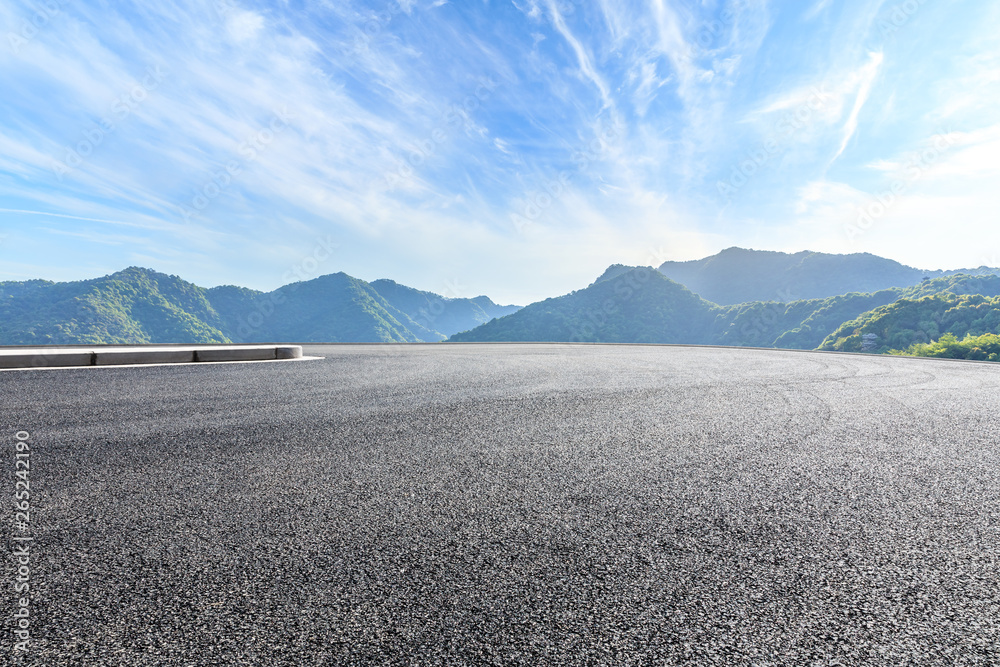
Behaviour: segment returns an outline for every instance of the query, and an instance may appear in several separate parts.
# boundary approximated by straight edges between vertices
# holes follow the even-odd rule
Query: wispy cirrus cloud
[[[860,80],[854,104],[844,126],[844,135],[840,145],[832,160],[835,160],[841,156],[857,130],[859,114],[867,101],[883,60],[883,53],[871,53],[869,62],[862,67],[860,73]]]
[[[548,0],[548,8],[555,28],[571,47],[578,61],[579,68],[582,75],[593,83],[600,93],[605,108],[613,106],[608,86],[595,69],[590,55],[581,43],[568,28],[558,6],[554,0]]]

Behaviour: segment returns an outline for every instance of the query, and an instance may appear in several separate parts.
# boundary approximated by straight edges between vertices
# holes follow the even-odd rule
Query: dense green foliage
[[[779,252],[751,250],[733,247],[707,258],[684,262],[665,262],[658,268],[666,276],[684,285],[704,298],[718,304],[730,305],[757,301],[811,299],[819,299],[855,292],[876,292],[890,288],[918,285],[924,277],[937,278],[959,273],[972,274],[994,274],[998,269],[984,268],[956,271],[922,271],[891,260],[865,253],[838,255],[805,251],[793,254]]]
[[[620,272],[613,278],[598,281],[585,289],[532,304],[511,315],[496,319],[471,331],[451,336],[451,341],[543,341],[665,343],[689,342],[702,338],[710,327],[717,308],[651,268],[639,267]]]
[[[133,267],[103,278],[64,283],[37,280],[0,283],[0,344],[91,344],[202,343],[293,341],[298,342],[392,342],[441,341],[446,335],[417,321],[388,301],[372,285],[341,273],[289,285],[268,293],[232,286],[207,289],[146,269]],[[490,319],[488,312],[509,312],[512,307],[497,306],[485,296],[474,299],[448,299],[379,280],[397,299],[415,292],[434,313],[435,298],[447,306],[448,325],[468,329]]]
[[[820,348],[825,350],[885,352],[908,348],[914,344],[929,343],[947,334],[956,336],[979,335],[1000,332],[1000,297],[944,293],[913,299],[901,299],[891,304],[877,308],[841,325],[824,340]],[[864,344],[866,334],[871,342],[866,348]]]
[[[418,325],[405,314],[390,305],[370,284],[342,273],[336,273],[305,282],[294,283],[258,297],[251,312],[242,320],[235,334],[241,339],[252,340],[312,342],[414,342],[443,340],[443,335]]]
[[[104,278],[68,283],[54,283],[47,281],[30,281],[23,283],[0,283],[0,341],[4,344],[28,344],[121,343],[133,344],[179,342],[231,342],[221,330],[222,321],[201,289],[176,277],[133,267]]]
[[[912,356],[995,361],[1000,361],[1000,335],[990,333],[977,336],[970,334],[960,341],[955,335],[949,333],[943,335],[938,341],[931,343],[919,343],[912,345],[904,351],[891,349],[890,354]]]
[[[651,269],[615,265],[586,289],[540,302],[474,330],[453,336],[452,341],[554,341],[686,343],[809,349],[822,348],[861,351],[864,334],[878,335],[876,351],[886,352],[890,347],[906,347],[915,342],[927,342],[945,331],[959,333],[996,331],[1000,310],[988,297],[959,296],[953,292],[973,289],[1000,293],[1000,277],[948,276],[926,281],[907,289],[896,288],[870,293],[851,293],[823,299],[754,302],[722,307],[707,301]],[[918,302],[900,297],[931,293],[933,301]],[[892,322],[879,320],[888,312],[901,316]],[[921,303],[914,310],[908,303]]]
[[[756,302],[731,306],[717,306],[650,268],[615,265],[586,289],[561,297],[538,302],[472,331],[452,336],[451,341],[556,341],[713,344],[740,346],[787,347],[803,349],[816,348],[827,334],[846,319],[856,317],[865,311],[897,299],[898,293],[892,290],[871,294],[851,294],[825,299],[789,302]]]
[[[985,296],[1000,296],[1000,276],[994,275],[980,275],[958,274],[926,281],[901,291],[900,298],[917,299],[927,296],[942,294],[967,295],[977,294]]]
[[[794,301],[787,303],[775,302],[755,302],[724,307],[720,310],[713,328],[712,338],[707,342],[714,344],[744,346],[777,347],[796,349],[813,349],[819,345],[828,333],[847,319],[853,318],[866,311],[893,301],[899,296],[897,290],[884,290],[873,294],[853,293],[829,298]]]

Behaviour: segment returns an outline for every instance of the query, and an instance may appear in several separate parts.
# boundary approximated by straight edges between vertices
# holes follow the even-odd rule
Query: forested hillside
[[[542,341],[664,343],[689,342],[702,339],[710,329],[718,307],[705,301],[685,288],[648,267],[631,267],[618,273],[615,277],[597,282],[582,290],[529,305],[515,313],[492,321],[471,331],[451,336],[451,341]]]
[[[97,279],[64,283],[38,280],[0,283],[0,344],[296,342],[351,342],[526,341],[702,344],[875,352],[922,350],[950,334],[960,339],[1000,333],[1000,276],[959,274],[920,279],[915,285],[808,299],[776,299],[725,305],[715,304],[651,267],[611,266],[588,287],[523,307],[498,305],[485,296],[470,299],[448,298],[381,279],[370,283],[339,272],[265,292],[230,285],[204,289],[174,276],[134,267]],[[779,253],[751,253],[752,262],[778,265],[794,256],[799,267],[821,267],[842,256],[804,256]],[[861,256],[854,260],[899,273],[899,268]],[[741,264],[737,260],[730,274],[735,277]],[[746,251],[719,254],[743,257]],[[950,351],[958,343],[947,338]]]
[[[489,298],[449,299],[386,281],[376,281],[399,303],[409,296],[413,315],[392,304],[373,285],[342,273],[284,286],[270,293],[230,285],[205,289],[178,278],[143,268],[131,267],[115,274],[90,280],[60,283],[39,280],[0,283],[0,344],[13,345],[49,344],[91,344],[202,343],[293,341],[298,342],[431,342],[447,338],[438,326],[450,331],[469,329],[489,320],[492,313],[509,313],[517,306],[497,306]]]
[[[69,283],[55,283],[48,281],[0,282],[0,341],[4,344],[143,343],[166,342],[191,342],[222,343],[230,340],[223,331],[224,322],[207,298],[204,290],[179,278],[133,267],[103,278]]]
[[[905,298],[865,313],[857,318],[844,323],[825,339],[819,349],[857,352],[864,351],[879,353],[908,348],[915,344],[932,342],[947,334],[963,337],[969,334],[976,336],[1000,331],[1000,298],[980,295],[956,295],[948,293],[927,296],[916,299]]]
[[[451,341],[553,341],[711,344],[741,346],[787,347],[811,350],[845,320],[898,298],[899,290],[888,290],[873,294],[850,294],[831,298],[789,302],[756,302],[723,307],[707,301],[649,267],[627,267],[616,265],[585,289],[563,296],[532,304],[512,315],[495,320],[487,325],[451,337]]]
[[[815,349],[885,352],[894,348],[905,348],[916,342],[930,342],[948,331],[956,334],[997,332],[996,322],[1000,316],[995,303],[986,297],[958,296],[977,289],[989,296],[1000,295],[1000,277],[957,275],[925,280],[909,288],[893,288],[871,293],[851,293],[827,298],[790,301],[760,301],[720,307],[649,268],[614,265],[587,288],[564,296],[542,301],[471,331],[451,336],[452,341],[507,341],[675,343]],[[912,307],[923,295],[932,295],[934,300]],[[886,312],[899,316],[899,320],[882,320]]]

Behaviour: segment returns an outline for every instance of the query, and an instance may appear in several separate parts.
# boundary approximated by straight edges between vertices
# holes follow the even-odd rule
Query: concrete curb
[[[0,349],[0,369],[97,366],[178,363],[281,360],[302,358],[303,353],[301,345],[242,345],[238,346],[166,346],[130,347],[96,346],[92,348],[75,348],[52,347]]]

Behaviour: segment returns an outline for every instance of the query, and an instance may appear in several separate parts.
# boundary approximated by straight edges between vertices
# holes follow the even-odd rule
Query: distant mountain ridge
[[[805,299],[786,302],[760,301],[721,306],[706,300],[651,268],[614,265],[587,288],[532,304],[510,315],[497,319],[470,331],[454,335],[449,340],[459,342],[516,341],[698,344],[813,349],[843,339],[849,347],[860,340],[853,330],[887,308],[923,297],[933,297],[940,308],[952,306],[965,298],[956,295],[981,294],[985,298],[1000,295],[1000,275],[975,276],[957,275],[929,279],[909,288],[895,287],[870,293],[854,292],[823,299]],[[913,342],[925,342],[941,332],[929,325],[927,331],[908,328],[891,340],[905,348]],[[964,326],[958,333],[985,333],[989,328],[990,316],[984,312],[981,305],[974,323]],[[926,314],[925,321],[956,321],[942,313]]]
[[[949,271],[925,272],[867,254],[778,253],[734,248],[693,263],[665,263],[668,270],[688,271],[703,291],[719,290],[734,298],[762,291],[774,291],[770,298],[719,304],[652,267],[612,265],[588,287],[524,307],[497,305],[489,297],[449,298],[382,279],[370,283],[339,272],[264,292],[230,285],[206,289],[172,276],[136,266],[96,279],[62,283],[40,280],[0,283],[0,344],[159,343],[528,341],[704,344],[817,349],[884,351],[925,344],[949,333],[960,336],[994,334],[1000,320],[1000,270],[981,266],[971,275]],[[838,286],[878,285],[904,283],[870,291],[856,290],[825,297],[801,298],[802,293],[822,292]]]
[[[426,329],[439,332],[446,337],[485,323],[497,317],[501,317],[517,311],[520,306],[503,306],[496,304],[485,295],[469,299],[446,298],[436,294],[405,286],[388,279],[379,279],[370,284],[390,305],[404,313],[413,321]]]
[[[476,327],[497,315],[516,311],[518,306],[499,306],[483,295],[472,299],[450,298],[409,288],[390,281],[368,282],[339,273],[287,285],[268,293],[232,285],[206,289],[172,276],[139,267],[132,267],[97,279],[59,283],[48,281],[0,282],[0,345],[88,344],[202,343],[290,341],[301,342],[441,342],[451,334]]]
[[[956,274],[977,275],[999,275],[1000,269],[985,267],[944,271],[919,270],[892,260],[866,253],[834,254],[804,251],[793,254],[731,247],[704,259],[681,262],[669,261],[659,265],[660,272],[708,300],[721,305],[773,300],[784,301],[823,298],[854,292],[870,293],[894,287],[905,288],[919,284],[924,278],[938,278]]]
[[[710,327],[717,306],[706,301],[683,286],[667,278],[650,267],[628,267],[585,288],[560,297],[552,298],[531,304],[510,315],[492,321],[473,330],[452,336],[450,341],[542,341],[565,342],[618,342],[641,343],[690,342],[701,340]]]

